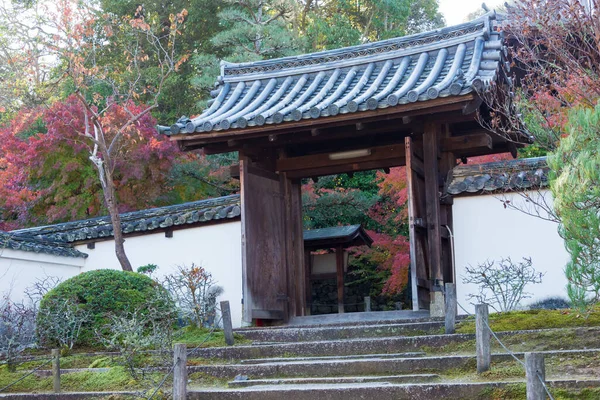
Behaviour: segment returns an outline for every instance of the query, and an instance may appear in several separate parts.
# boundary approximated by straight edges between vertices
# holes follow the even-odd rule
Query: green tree
[[[564,238],[566,248],[571,258],[566,267],[565,271],[568,281],[567,290],[572,303],[582,309],[591,302],[600,301],[600,103],[594,109],[586,108],[575,109],[570,112],[566,129],[567,134],[561,140],[557,148],[548,158],[548,163],[552,171],[551,178],[551,188],[554,198],[554,208],[560,220],[559,233]]]
[[[318,5],[316,1],[307,0],[299,19],[300,30],[307,36],[308,51],[322,50],[354,45],[364,42],[381,40],[426,31],[444,26],[443,16],[438,12],[438,3],[434,0],[331,0]]]
[[[219,73],[219,58],[232,62],[247,62],[280,57],[297,54],[300,48],[298,40],[291,28],[291,24],[287,18],[291,12],[293,4],[288,0],[223,0],[225,8],[216,16],[222,29],[210,40],[214,51],[210,53],[201,53],[193,58],[193,63],[196,68],[196,76],[192,81],[196,88],[207,90],[213,85],[215,78]]]
[[[219,19],[215,17],[224,6],[223,0],[176,0],[168,2],[155,0],[144,2],[141,12],[147,20],[160,22],[153,24],[154,27],[169,26],[169,17],[185,8],[188,12],[185,23],[182,27],[186,33],[179,37],[176,43],[176,53],[188,57],[194,54],[214,54],[221,57],[210,39],[223,29]],[[197,71],[192,63],[186,62],[180,65],[176,73],[169,76],[158,99],[158,108],[151,113],[159,122],[172,121],[183,115],[188,115],[197,111],[196,104],[198,99],[207,95],[190,83]],[[134,15],[140,2],[131,0],[101,0],[100,4],[103,11],[121,18]],[[119,47],[121,51],[113,49],[110,53],[104,54],[101,61],[104,65],[111,65],[116,62],[121,62],[126,43],[121,43]],[[158,71],[154,68],[146,68],[142,77],[151,84],[155,84]],[[161,32],[157,30],[155,34],[159,36]]]

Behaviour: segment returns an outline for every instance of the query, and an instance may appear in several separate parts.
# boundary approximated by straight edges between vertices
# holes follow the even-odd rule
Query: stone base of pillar
[[[445,317],[445,305],[444,296],[441,291],[434,291],[430,293],[430,317]]]

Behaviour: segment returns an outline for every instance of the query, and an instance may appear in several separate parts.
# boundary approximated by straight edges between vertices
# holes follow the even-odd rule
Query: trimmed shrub
[[[96,270],[83,273],[63,282],[46,294],[40,304],[40,310],[37,321],[38,333],[41,342],[45,344],[56,344],[61,341],[55,336],[61,333],[60,320],[64,304],[73,304],[77,309],[69,314],[85,316],[76,335],[74,342],[80,345],[98,345],[97,335],[102,336],[108,334],[107,327],[112,317],[135,312],[147,313],[151,312],[157,318],[165,320],[172,320],[174,315],[174,304],[165,289],[159,284],[147,276],[138,273],[115,270]]]
[[[566,309],[570,308],[570,303],[566,299],[559,297],[549,297],[551,298],[544,299],[533,303],[529,305],[529,309],[533,310],[538,309],[557,310],[555,309]]]

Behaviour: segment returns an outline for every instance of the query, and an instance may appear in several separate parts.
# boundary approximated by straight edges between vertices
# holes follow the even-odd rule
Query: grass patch
[[[575,349],[600,348],[600,329],[596,328],[565,328],[550,331],[501,335],[500,338],[505,345],[513,351],[518,352]],[[473,355],[475,352],[475,339],[451,343],[443,346],[423,346],[419,349],[429,355]],[[490,342],[493,353],[503,353],[504,350],[493,337]]]
[[[594,388],[572,389],[560,389],[557,388],[549,390],[553,395],[555,399],[568,400],[595,400],[600,399],[600,388]]]
[[[526,385],[523,383],[516,383],[501,387],[497,387],[486,389],[482,395],[484,396],[480,397],[491,400],[515,400],[526,399]]]
[[[200,328],[193,326],[189,326],[175,333],[174,338],[174,342],[187,344],[188,347],[202,345],[202,347],[222,347],[226,346],[223,330],[216,330],[211,334],[211,330],[206,328]],[[252,342],[239,334],[234,333],[235,344],[247,344]]]
[[[115,391],[138,390],[148,386],[152,381],[134,381],[124,368],[120,367],[113,367],[109,371],[103,372],[93,372],[89,371],[64,374],[61,377],[61,388],[65,391]],[[5,392],[39,392],[52,391],[53,385],[52,377],[39,377],[33,374],[7,389]],[[19,369],[16,373],[9,373],[6,367],[0,369],[0,387],[3,387],[17,380],[26,374],[28,370]],[[148,375],[148,379],[153,378],[157,379],[163,375],[157,374],[153,374],[157,376]]]
[[[559,328],[582,327],[591,327],[600,326],[600,307],[596,307],[587,314],[582,314],[576,310],[538,310],[516,311],[501,313],[495,313],[490,315],[490,325],[493,331],[498,332],[505,331]],[[475,333],[475,322],[474,317],[469,317],[458,323],[456,333]]]
[[[212,387],[226,387],[230,379],[222,378],[218,378],[203,372],[197,372],[189,374],[188,378],[191,382],[191,386]]]

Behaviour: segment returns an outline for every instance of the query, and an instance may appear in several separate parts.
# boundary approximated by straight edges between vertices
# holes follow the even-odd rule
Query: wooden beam
[[[342,246],[338,246],[335,251],[336,257],[337,291],[338,309],[338,313],[340,314],[344,313],[344,251]]]
[[[440,200],[438,174],[438,140],[441,136],[441,124],[434,122],[428,122],[425,126],[425,131],[423,137],[423,142],[425,177],[426,210],[428,230],[428,240],[430,267],[430,277],[433,281],[438,283],[443,281],[442,266],[441,232],[440,231]]]
[[[301,170],[286,172],[287,176],[293,179],[312,178],[314,179],[320,176],[363,171],[387,168],[401,166],[405,165],[405,158],[401,155],[396,158],[388,159],[380,161],[356,162],[351,162],[340,165],[326,167],[312,168]]]
[[[473,93],[462,96],[454,96],[437,99],[425,102],[419,102],[357,113],[340,114],[336,116],[319,118],[315,120],[306,120],[259,126],[242,129],[231,129],[224,131],[198,132],[170,136],[170,140],[190,142],[190,146],[184,145],[187,150],[192,146],[201,147],[211,142],[223,142],[234,138],[245,137],[268,136],[267,132],[281,134],[298,132],[298,128],[321,128],[346,125],[358,122],[363,123],[373,121],[380,121],[426,114],[440,113],[457,110],[461,110],[465,103],[474,99]]]
[[[336,153],[324,153],[297,157],[283,158],[277,159],[276,167],[277,171],[283,172],[298,171],[302,170],[333,167],[341,165],[346,165],[352,163],[363,163],[373,161],[377,161],[393,159],[404,158],[403,149],[401,145],[390,145],[360,149],[356,151],[365,150],[365,154],[353,157],[349,150],[347,156],[344,156],[344,152]]]
[[[480,148],[484,148],[493,149],[493,143],[490,135],[486,133],[478,133],[469,135],[446,137],[441,140],[441,152],[457,152]]]

